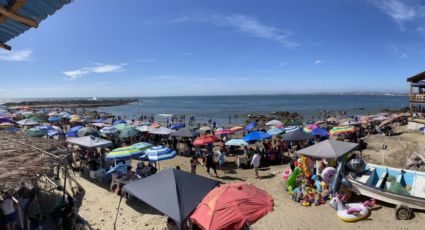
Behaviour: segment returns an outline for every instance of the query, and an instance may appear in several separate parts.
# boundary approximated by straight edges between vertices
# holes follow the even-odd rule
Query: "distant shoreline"
[[[116,99],[82,100],[66,100],[68,99],[60,100],[35,100],[31,101],[31,100],[19,102],[7,102],[2,105],[12,109],[20,108],[24,106],[28,106],[32,108],[87,108],[104,107],[124,105],[136,102],[140,100],[133,98],[128,99]]]

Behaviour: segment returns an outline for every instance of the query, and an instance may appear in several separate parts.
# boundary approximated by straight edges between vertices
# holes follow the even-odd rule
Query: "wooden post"
[[[11,49],[12,48],[8,45],[3,43],[0,43],[0,47],[2,48],[10,51]]]
[[[35,20],[27,18],[9,10],[2,6],[0,6],[0,14],[1,14],[9,18],[17,21],[28,26],[36,28],[37,26],[38,28],[38,22]]]
[[[412,84],[414,83],[410,82],[410,89],[409,102],[410,108],[409,113],[411,114],[409,114],[411,119],[413,119],[413,102],[412,102],[414,94],[413,96],[413,88]]]
[[[67,172],[67,164],[65,164],[65,171],[64,169],[65,173],[64,171],[65,175],[63,189],[63,202],[66,202],[66,196],[65,198],[66,192],[66,185],[68,173]]]

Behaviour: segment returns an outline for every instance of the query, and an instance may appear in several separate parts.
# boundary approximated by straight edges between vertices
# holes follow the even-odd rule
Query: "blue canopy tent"
[[[254,131],[243,137],[243,140],[247,142],[254,141],[262,140],[271,138],[273,136],[269,134],[264,132]]]

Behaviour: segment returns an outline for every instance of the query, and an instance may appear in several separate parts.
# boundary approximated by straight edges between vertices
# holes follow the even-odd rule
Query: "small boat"
[[[425,210],[425,172],[414,171],[388,167],[369,163],[367,163],[365,172],[355,176],[350,175],[346,177],[352,184],[351,190],[356,193],[388,203],[396,205],[396,217],[399,219],[406,220],[411,218],[413,212],[412,209]]]

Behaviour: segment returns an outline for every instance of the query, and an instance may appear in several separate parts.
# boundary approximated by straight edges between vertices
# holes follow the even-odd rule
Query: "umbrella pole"
[[[114,223],[114,230],[116,229],[116,224],[120,208],[120,207],[122,200],[123,196],[122,193],[124,192],[121,192],[121,194],[118,206],[116,215]]]

